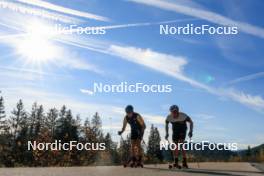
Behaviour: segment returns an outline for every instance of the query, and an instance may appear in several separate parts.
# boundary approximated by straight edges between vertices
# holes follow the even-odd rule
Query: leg
[[[136,160],[137,154],[137,150],[136,152],[137,148],[137,140],[133,139],[131,139],[131,152],[130,163],[131,161],[133,166]]]
[[[136,145],[137,147],[137,155],[138,157],[142,157],[142,152],[141,143],[141,139],[137,139]]]
[[[173,140],[174,144],[176,144],[176,149],[174,151],[174,163],[177,164],[178,164],[178,160],[179,152],[180,148],[179,150],[179,142],[180,142],[175,136]]]
[[[138,139],[137,142],[137,165],[143,167],[142,160],[142,155],[143,157],[141,144],[141,139]]]
[[[179,147],[179,143],[180,141],[176,138],[173,139],[174,142],[177,146],[175,150],[173,151],[174,153],[174,162],[173,167],[180,168],[179,163],[178,165],[178,161],[179,149],[180,151]]]
[[[187,161],[186,150],[185,152],[184,148],[181,148],[182,156],[183,160],[182,158],[182,164],[184,165],[181,165],[185,168],[188,168]],[[180,143],[184,143],[184,139],[179,140],[182,142]]]
[[[136,153],[137,153],[136,150],[137,144],[137,140],[131,140],[131,155],[132,157],[136,157],[137,156]]]

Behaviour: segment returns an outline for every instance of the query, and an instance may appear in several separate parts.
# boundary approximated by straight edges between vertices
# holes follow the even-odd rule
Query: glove
[[[123,131],[118,131],[118,135],[122,135]]]
[[[191,130],[188,134],[189,138],[192,138],[193,134]]]
[[[165,139],[168,140],[169,134],[166,134]]]

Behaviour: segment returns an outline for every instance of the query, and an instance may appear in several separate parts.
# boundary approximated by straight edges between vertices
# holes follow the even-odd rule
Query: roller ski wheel
[[[137,167],[142,168],[145,166],[141,163],[139,163],[138,162]]]
[[[130,167],[134,167],[134,163],[133,158],[131,158],[126,162],[124,162],[123,167],[125,168]]]
[[[175,168],[179,169],[183,168],[179,165],[177,164],[170,164],[168,168],[171,169]]]
[[[124,169],[125,168],[129,167],[133,168],[137,166],[133,163],[129,163],[131,164],[123,164]]]
[[[187,164],[183,164],[182,167],[184,169],[189,169],[188,165]]]

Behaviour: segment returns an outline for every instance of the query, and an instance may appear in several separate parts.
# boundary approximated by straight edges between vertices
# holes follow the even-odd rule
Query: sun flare
[[[52,37],[54,37],[54,33],[51,27],[43,23],[37,22],[36,22],[29,25],[25,28],[26,32],[25,36],[17,41],[16,44],[16,48],[18,55],[19,55],[29,63],[38,63],[47,62],[55,58],[58,54],[58,49],[55,44],[51,41]]]

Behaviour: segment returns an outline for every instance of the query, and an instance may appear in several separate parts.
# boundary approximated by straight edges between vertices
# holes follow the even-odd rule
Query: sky
[[[264,4],[262,0],[216,0],[212,1],[200,0],[116,0],[112,1],[104,0],[77,0],[73,1],[67,0],[0,0],[0,75],[1,79],[0,86],[1,94],[5,99],[6,108],[9,113],[19,99],[23,100],[28,111],[34,101],[44,105],[46,110],[53,107],[59,108],[64,104],[76,114],[80,114],[82,119],[89,118],[97,111],[101,115],[104,130],[111,133],[117,142],[120,138],[116,134],[121,127],[124,114],[124,107],[128,104],[132,104],[137,112],[141,114],[147,123],[146,141],[151,124],[159,128],[162,138],[164,138],[164,124],[170,105],[177,104],[181,111],[189,115],[194,120],[194,134],[193,141],[232,142],[238,142],[240,149],[250,145],[254,146],[264,143],[264,69],[264,29],[263,12]],[[172,85],[172,92],[166,93],[92,93],[93,83],[118,84],[125,81],[129,84],[143,83],[148,84],[167,84]],[[161,24],[173,26],[184,26],[188,24],[218,26],[237,26],[239,33],[235,35],[160,35],[160,28]],[[105,34],[78,34],[74,31],[70,34],[54,32],[54,26],[68,27],[74,25],[81,27],[97,27],[105,29]]]

